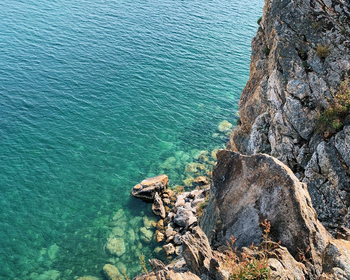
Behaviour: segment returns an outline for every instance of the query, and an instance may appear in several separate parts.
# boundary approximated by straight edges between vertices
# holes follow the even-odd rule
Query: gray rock
[[[152,210],[155,215],[160,216],[163,220],[166,216],[166,212],[161,198],[158,193],[157,191],[154,196],[154,201],[152,205]]]
[[[147,243],[151,242],[151,241],[153,237],[153,231],[150,230],[144,227],[142,227],[140,228],[141,234],[140,238],[143,242]]]
[[[180,234],[176,234],[174,237],[174,243],[177,245],[181,245],[182,244],[181,235]]]
[[[199,227],[195,227],[192,232],[187,232],[183,237],[183,244],[182,246],[183,250],[182,254],[190,271],[197,275],[201,275],[204,271],[209,272],[209,264],[212,257],[212,251],[208,239],[203,231]]]
[[[349,169],[350,167],[350,125],[346,126],[345,125],[344,129],[335,136],[335,146],[338,152],[340,153],[341,157],[346,164]]]
[[[185,205],[185,200],[183,195],[178,195],[177,198],[175,205],[175,207],[180,207]]]
[[[174,218],[174,223],[180,227],[184,227],[187,228],[198,221],[196,217],[191,210],[186,209],[182,207],[179,207],[176,214]]]

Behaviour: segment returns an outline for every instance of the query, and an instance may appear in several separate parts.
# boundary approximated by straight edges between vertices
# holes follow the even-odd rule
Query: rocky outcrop
[[[191,232],[187,232],[182,238],[183,244],[183,252],[182,254],[185,260],[187,265],[192,272],[200,276],[205,270],[209,271],[210,261],[213,257],[212,251],[207,237],[203,231],[199,227],[195,227]]]
[[[134,186],[131,191],[131,195],[137,198],[143,199],[147,202],[153,201],[156,193],[161,194],[166,191],[168,184],[168,176],[166,175],[161,175],[154,177],[145,179],[140,183]]]
[[[282,0],[280,1],[265,1],[264,13],[256,36],[252,41],[252,56],[249,81],[242,93],[239,105],[240,120],[232,133],[227,148],[247,155],[266,153],[277,158],[292,169],[298,178],[307,184],[313,204],[320,220],[333,235],[341,225],[349,228],[350,184],[349,132],[350,128],[349,123],[333,135],[321,133],[318,126],[318,116],[330,103],[346,73],[350,74],[350,5],[348,1],[334,0],[316,0],[298,1]],[[321,55],[317,49],[321,46],[325,47],[329,55]]]
[[[218,161],[213,173],[213,185],[210,191],[209,205],[203,217],[201,225],[206,233],[210,237],[214,247],[224,244],[233,236],[238,240],[234,244],[239,248],[260,243],[264,232],[262,222],[266,219],[271,223],[271,231],[268,236],[275,241],[280,241],[282,246],[270,256],[279,255],[284,257],[270,258],[269,263],[271,268],[279,275],[284,273],[282,268],[290,267],[300,267],[295,275],[302,275],[309,278],[319,277],[323,274],[332,275],[336,272],[340,275],[349,275],[350,258],[346,257],[350,254],[350,241],[336,240],[329,234],[317,218],[316,212],[312,206],[312,202],[305,183],[300,182],[290,169],[280,161],[270,156],[262,154],[247,156],[226,150],[220,150],[217,155]],[[301,265],[297,265],[301,251],[305,253],[303,257],[306,264],[305,270]],[[213,222],[212,217],[217,217],[218,221]],[[297,279],[303,279],[298,276]]]

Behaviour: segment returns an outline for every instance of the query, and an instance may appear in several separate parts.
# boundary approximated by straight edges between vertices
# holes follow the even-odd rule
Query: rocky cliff
[[[270,269],[272,279],[350,279],[350,114],[350,2],[346,0],[265,0],[263,15],[257,34],[252,41],[252,51],[249,80],[241,96],[239,107],[240,118],[230,137],[226,149],[218,152],[209,194],[209,199],[198,227],[194,221],[190,226],[169,229],[181,233],[180,243],[183,251],[181,259],[168,266],[151,259],[151,265],[156,264],[151,275],[142,275],[138,279],[233,279],[228,265],[230,261],[227,256],[235,258],[261,258],[261,251]],[[345,89],[347,106],[335,123],[324,117],[336,102],[336,95]],[[230,254],[226,245],[233,235],[237,239],[235,245],[243,250],[235,255]],[[180,207],[177,201],[172,212],[178,214]],[[263,248],[246,245],[261,243]],[[173,221],[168,217],[170,228]],[[270,223],[266,232],[267,219]],[[267,240],[267,231],[271,239]]]
[[[252,51],[249,81],[242,93],[239,105],[240,120],[231,135],[227,148],[245,155],[253,155],[259,153],[266,153],[280,160],[288,166],[302,182],[306,183],[315,209],[321,222],[334,234],[339,226],[349,226],[350,186],[350,118],[344,120],[344,125],[330,132],[322,131],[319,125],[319,117],[325,109],[329,107],[342,82],[350,72],[350,2],[346,0],[274,0],[265,2],[263,15],[258,32],[252,42]]]

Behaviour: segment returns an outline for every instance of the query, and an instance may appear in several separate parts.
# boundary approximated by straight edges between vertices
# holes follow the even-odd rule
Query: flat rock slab
[[[155,177],[149,178],[147,178],[140,183],[134,186],[131,191],[131,195],[137,198],[143,199],[144,200],[148,202],[153,202],[156,193],[162,194],[167,188],[168,184],[168,176],[166,175],[160,175]]]

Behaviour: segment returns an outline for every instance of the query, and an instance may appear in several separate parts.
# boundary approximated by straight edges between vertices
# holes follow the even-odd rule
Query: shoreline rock
[[[131,195],[137,198],[139,198],[146,201],[147,202],[153,202],[156,193],[161,194],[166,191],[166,190],[168,186],[168,176],[163,174],[155,177],[145,179],[140,183],[134,186],[131,191]]]

